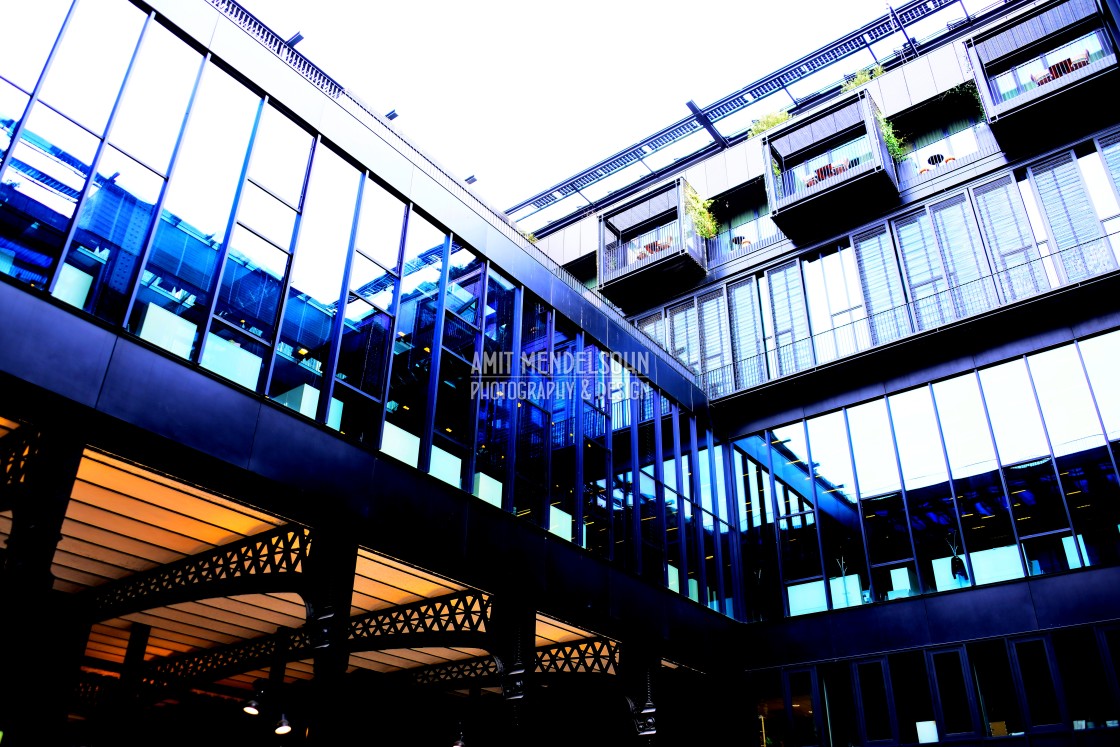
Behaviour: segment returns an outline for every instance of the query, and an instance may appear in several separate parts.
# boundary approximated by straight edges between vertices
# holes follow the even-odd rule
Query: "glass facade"
[[[1102,379],[1106,362],[1120,347],[1120,332],[1112,332],[913,388],[738,440],[731,446],[737,481],[743,565],[740,576],[746,580],[747,610],[763,609],[774,588],[752,588],[751,579],[781,576],[788,616],[1094,566],[1115,564],[1120,558],[1120,485],[1116,473],[1117,433],[1106,426],[1114,417],[1114,385]],[[778,532],[757,531],[774,523]]]
[[[219,62],[188,45],[154,13],[147,15],[127,0],[72,3],[41,3],[23,23],[36,31],[20,41],[22,53],[0,62],[3,162],[0,171],[0,273],[129,333],[170,355],[338,432],[342,437],[410,465],[538,525],[558,537],[729,615],[735,614],[737,575],[726,517],[725,453],[702,421],[647,381],[648,360],[624,360],[416,206]],[[718,371],[731,360],[722,298],[707,298],[674,316],[666,329],[684,345],[704,326],[709,335],[687,353],[695,370]],[[110,52],[86,61],[90,39],[110,45]]]
[[[0,112],[5,118],[0,210],[0,272],[213,374],[538,525],[553,535],[728,615],[751,621],[800,615],[1120,561],[1116,444],[1120,439],[1120,401],[1108,378],[1120,360],[1120,333],[1109,333],[722,443],[710,420],[669,397],[576,324],[284,109],[126,0],[115,0],[93,14],[91,2],[41,5],[23,54],[0,69]],[[696,374],[709,395],[721,397],[1116,268],[1117,137],[1106,137],[943,195],[869,227],[704,290],[639,319],[638,325]],[[95,88],[68,87],[83,38],[111,35],[114,52],[97,60]],[[743,238],[765,218],[757,190],[725,204],[725,230]],[[648,230],[644,215],[627,215],[634,233]],[[674,193],[665,193],[663,211],[678,217]]]

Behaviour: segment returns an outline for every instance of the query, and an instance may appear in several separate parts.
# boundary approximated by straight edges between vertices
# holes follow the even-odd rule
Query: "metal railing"
[[[710,399],[715,399],[880,346],[920,332],[935,328],[1117,269],[1116,253],[1120,253],[1120,234],[1113,235],[1005,267],[989,275],[918,297],[911,301],[786,344],[768,345],[766,350],[705,372],[700,375],[700,385]],[[1046,251],[1044,243],[1037,248]]]
[[[735,228],[720,233],[707,241],[706,249],[709,266],[730,261],[754,252],[781,241],[785,237],[770,217],[766,215]]]
[[[909,187],[940,175],[989,155],[1001,152],[1000,148],[986,123],[980,123],[917,149],[896,164],[900,185]]]
[[[626,242],[613,242],[604,247],[600,282],[605,283],[627,274],[673,254],[679,253],[682,247],[679,223],[675,221],[658,227]]]
[[[380,137],[412,163],[471,208],[532,257],[598,309],[618,323],[627,335],[665,361],[678,373],[695,384],[697,380],[695,374],[662,349],[656,342],[628,322],[621,310],[596,291],[589,289],[546,254],[524,238],[520,232],[509,224],[504,214],[486,204],[432,159],[400,136],[382,117],[371,110],[351,92],[291,47],[266,25],[233,0],[208,0],[209,3],[341,106],[375,134]]]
[[[831,150],[827,158],[818,157],[782,172],[779,179],[780,197],[783,201],[790,201],[839,183],[848,177],[862,165],[866,167],[870,165],[872,152],[869,137],[865,134],[854,140]]]

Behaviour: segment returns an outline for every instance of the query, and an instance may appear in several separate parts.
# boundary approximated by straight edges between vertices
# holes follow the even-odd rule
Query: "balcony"
[[[881,133],[877,108],[865,91],[860,91],[813,115],[796,119],[793,124],[763,137],[764,159],[768,157],[773,167],[765,175],[771,217],[780,230],[797,244],[806,243],[847,229],[898,201],[899,191],[895,169]]]
[[[606,215],[601,221],[601,247],[599,266],[600,292],[622,308],[651,305],[679,291],[683,285],[701,279],[706,271],[705,255],[707,242],[697,234],[691,215],[682,207],[684,191],[691,188],[682,180],[658,192]]]
[[[1113,234],[1059,251],[1050,251],[1044,242],[1031,252],[1034,258],[1003,266],[994,273],[939,291],[919,292],[908,302],[793,341],[766,339],[765,351],[707,371],[700,376],[700,386],[712,400],[750,389],[791,374],[853,356],[916,334],[945,327],[963,319],[980,315],[1000,307],[1019,302],[1114,271],[1120,264],[1120,233]],[[1115,216],[1106,223],[1120,226],[1120,216]]]
[[[1101,127],[1115,97],[1117,60],[1115,44],[1094,0],[1065,0],[1040,6],[1028,15],[1016,17],[1007,23],[968,40],[966,44],[980,95],[994,133],[1004,147],[1016,151],[1039,151]]]

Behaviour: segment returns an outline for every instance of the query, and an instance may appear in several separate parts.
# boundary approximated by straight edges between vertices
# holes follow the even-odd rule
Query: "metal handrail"
[[[916,298],[908,302],[783,345],[770,347],[764,351],[704,372],[700,375],[700,385],[710,399],[717,399],[802,371],[933,329],[1117,269],[1117,259],[1109,245],[1111,240],[1120,240],[1120,235],[1113,234],[1023,262],[1007,266],[991,274]]]

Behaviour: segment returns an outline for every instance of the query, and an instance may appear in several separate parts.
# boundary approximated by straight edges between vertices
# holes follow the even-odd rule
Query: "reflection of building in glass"
[[[252,745],[287,721],[295,741],[508,744],[757,744],[814,745],[950,743],[1113,744],[1120,733],[1120,387],[1120,331],[1115,310],[1120,252],[1120,130],[1108,98],[1116,87],[1116,7],[1079,0],[937,3],[915,0],[510,209],[536,247],[235,2],[41,1],[7,26],[0,81],[0,575],[2,658],[0,733],[17,744],[194,743],[219,733]]]

